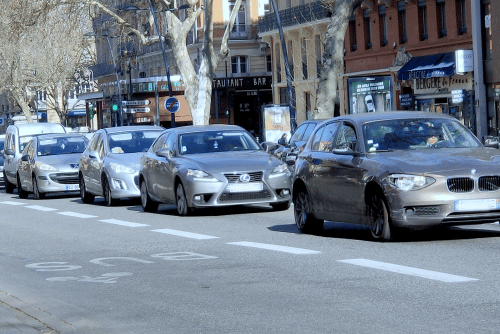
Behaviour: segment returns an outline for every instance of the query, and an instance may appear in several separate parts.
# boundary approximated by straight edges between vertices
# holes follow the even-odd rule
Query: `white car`
[[[365,101],[367,109],[367,112],[376,112],[375,107],[372,95],[369,95],[365,96]]]

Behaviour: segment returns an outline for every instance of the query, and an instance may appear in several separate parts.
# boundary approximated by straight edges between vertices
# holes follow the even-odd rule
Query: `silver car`
[[[334,118],[321,124],[315,131],[297,160],[293,186],[293,198],[296,224],[302,232],[311,232],[322,228],[324,220],[369,225],[373,239],[391,240],[397,231],[403,228],[411,230],[440,226],[494,222],[500,220],[500,153],[498,149],[484,147],[474,135],[454,118],[442,114],[411,112],[381,112],[349,115]]]
[[[152,212],[157,210],[159,203],[175,203],[179,215],[186,215],[195,208],[268,203],[276,210],[285,210],[289,208],[291,199],[291,174],[286,163],[267,153],[259,146],[254,137],[241,127],[233,125],[211,125],[207,126],[188,126],[166,130],[153,144],[146,154],[141,158],[139,179],[142,205],[145,211]]]
[[[85,149],[88,140],[82,134],[46,134],[44,135],[36,135],[28,142],[23,151],[17,166],[17,183],[19,186],[18,193],[21,198],[27,198],[29,193],[33,193],[35,199],[43,199],[47,193],[71,192],[79,192],[78,175],[78,161],[80,156]]]
[[[101,129],[94,134],[87,148],[80,158],[78,168],[81,200],[85,203],[92,203],[96,196],[104,196],[106,205],[111,206],[119,199],[140,197],[138,178],[139,172],[139,159],[165,128],[154,126],[124,126],[118,127]]]

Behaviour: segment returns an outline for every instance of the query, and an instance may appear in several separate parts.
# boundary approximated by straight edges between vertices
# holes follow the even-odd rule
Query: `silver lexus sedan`
[[[413,230],[439,226],[495,222],[500,220],[500,150],[486,147],[466,128],[454,118],[441,114],[418,112],[377,112],[340,116],[327,121],[317,127],[297,161],[293,185],[293,196],[295,221],[300,231],[309,232],[321,229],[325,220],[369,225],[373,239],[391,240],[400,228]]]
[[[92,203],[96,196],[104,196],[106,206],[112,206],[117,200],[125,198],[139,198],[140,194],[138,181],[139,167],[139,159],[149,148],[155,139],[160,135],[164,128],[155,126],[122,126],[102,129],[94,133],[90,142],[80,158],[78,168],[78,176],[80,187],[80,195],[83,203]]]
[[[187,215],[195,208],[268,203],[276,210],[285,210],[289,208],[291,199],[291,174],[286,163],[279,160],[262,149],[251,134],[239,126],[233,125],[209,125],[207,126],[188,126],[170,129],[163,132],[141,159],[139,179],[142,205],[145,211],[152,212],[157,210],[159,203],[171,203],[176,204],[179,215]]]
[[[36,135],[32,137],[23,150],[21,158],[17,165],[17,182],[19,186],[18,193],[21,198],[27,198],[29,193],[33,193],[35,199],[43,199],[47,193],[72,192],[79,192],[78,175],[78,161],[80,156],[85,149],[88,139],[84,136],[80,134],[52,134]]]

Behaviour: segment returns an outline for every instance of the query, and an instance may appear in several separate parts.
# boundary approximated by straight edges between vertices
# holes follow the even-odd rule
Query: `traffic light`
[[[229,109],[226,109],[225,114],[227,116],[229,116],[230,112]]]
[[[117,112],[119,108],[117,99],[115,98],[113,98],[112,103],[112,108],[111,108],[113,112]]]
[[[88,110],[89,108],[89,115],[90,119],[93,119],[94,115],[94,107],[93,103],[89,103]]]

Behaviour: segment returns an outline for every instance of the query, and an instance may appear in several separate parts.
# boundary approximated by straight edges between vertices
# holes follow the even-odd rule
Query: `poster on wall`
[[[355,113],[378,112],[393,110],[392,85],[391,76],[377,76],[375,77],[364,77],[350,78],[348,79],[349,109],[349,113]]]
[[[289,106],[270,105],[268,106],[263,106],[262,108],[264,124],[263,123],[264,131],[264,141],[276,143],[282,136],[283,134],[287,134],[287,140],[289,140],[291,131],[290,120],[290,110]]]

